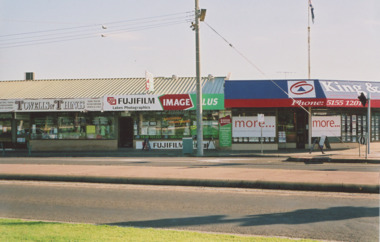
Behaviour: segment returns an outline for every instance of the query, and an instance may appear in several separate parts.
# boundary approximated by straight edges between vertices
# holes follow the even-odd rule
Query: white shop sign
[[[329,137],[340,137],[341,135],[341,117],[339,116],[312,116],[312,137],[320,137],[324,136]]]
[[[160,141],[150,140],[149,142],[151,150],[152,149],[163,149],[161,150],[170,149],[182,149],[183,147],[183,145],[182,140],[164,141]],[[204,149],[215,149],[215,147],[213,143],[208,141],[203,141]],[[143,146],[142,145],[143,141],[137,141],[136,144],[136,149],[142,149]],[[194,142],[193,149],[196,149],[196,142]]]
[[[104,111],[115,111],[119,110],[132,111],[144,111],[163,110],[163,109],[159,100],[159,95],[124,95],[122,96],[105,96],[103,100],[104,104]]]
[[[274,116],[265,116],[265,122],[259,122],[257,116],[248,116],[246,117],[233,117],[232,120],[232,137],[261,137],[261,128],[262,130],[262,137],[276,137],[276,117]]]
[[[77,111],[101,111],[102,107],[102,98],[94,98],[92,99],[34,99],[12,100],[0,100],[0,112],[50,112],[54,111],[58,112]]]

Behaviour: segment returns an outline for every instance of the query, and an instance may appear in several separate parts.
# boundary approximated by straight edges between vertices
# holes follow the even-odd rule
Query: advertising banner
[[[104,106],[103,105],[104,111],[149,111],[162,110],[162,107],[160,103],[158,95],[123,95],[121,96],[105,96],[103,100]]]
[[[340,137],[341,135],[341,117],[339,116],[312,116],[312,137],[320,137],[324,136],[329,137]]]
[[[16,107],[15,105],[15,101],[13,100],[0,100],[0,112],[12,112],[14,111]]]
[[[175,110],[196,110],[196,94],[166,94],[164,95],[135,95],[113,96],[105,96],[103,100],[104,102],[104,111],[152,111]],[[224,94],[203,94],[203,110],[224,110]]]
[[[202,97],[203,97],[202,100],[203,101],[202,105],[202,109],[205,110],[224,110],[224,94],[203,94]],[[190,94],[193,104],[194,102],[194,107],[189,110],[196,110],[196,94]]]
[[[259,122],[257,116],[248,116],[246,117],[233,117],[232,120],[232,137],[261,137],[261,131],[262,133],[262,137],[276,137],[276,120],[275,116],[265,116],[265,122]]]
[[[36,99],[14,100],[0,100],[0,112],[58,112],[81,111],[101,111],[102,105],[102,98],[95,98],[93,99]]]
[[[150,145],[150,148],[153,149],[163,149],[161,150],[170,149],[183,149],[183,142],[182,140],[162,141],[151,140],[149,141]],[[211,142],[207,141],[203,141],[204,150],[205,149],[215,149],[215,145]],[[136,149],[142,149],[143,145],[143,141],[137,141],[136,144]],[[196,149],[196,142],[194,142],[193,145],[193,149]]]
[[[221,117],[219,120],[219,146],[222,147],[231,147],[232,143],[232,120],[230,115],[226,115],[228,116]]]

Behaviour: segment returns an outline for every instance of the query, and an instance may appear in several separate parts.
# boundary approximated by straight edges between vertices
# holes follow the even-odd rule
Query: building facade
[[[371,103],[370,127],[371,141],[378,145],[380,141],[380,83],[374,82],[343,81],[327,80],[286,80],[236,81],[226,81],[225,90],[225,109],[231,111],[232,119],[232,149],[259,149],[263,140],[264,149],[298,148],[302,149],[307,148],[312,144],[315,138],[326,136],[331,144],[332,148],[343,148],[358,147],[357,141],[367,135],[367,121],[368,101],[364,108],[358,97],[362,92],[366,96],[370,95]],[[264,114],[264,123],[258,123],[258,114]]]
[[[33,151],[46,150],[113,150],[123,147],[142,149],[144,141],[149,140],[151,149],[182,149],[182,139],[196,136],[196,78],[173,77],[140,78],[49,80],[36,80],[4,81],[0,82],[0,143],[2,147],[15,148],[29,148]],[[254,150],[306,149],[311,146],[316,138],[327,137],[333,149],[357,147],[360,140],[367,136],[368,118],[368,101],[365,107],[357,97],[362,94],[370,95],[371,110],[369,120],[371,142],[380,149],[380,82],[367,82],[324,80],[227,80],[223,77],[202,77],[203,123],[204,149]]]
[[[121,147],[132,147],[136,149],[140,149],[144,140],[149,139],[152,149],[182,149],[182,137],[192,137],[196,132],[196,110],[195,78],[188,78],[173,76],[168,78],[158,77],[149,80],[145,78],[91,79],[57,80],[36,80],[6,81],[0,82],[0,141],[3,147],[24,148],[28,146],[33,150],[112,150]],[[216,148],[215,141],[211,146],[207,140],[218,140],[218,127],[219,111],[224,110],[224,77],[215,77],[209,76],[202,78],[203,102],[203,124],[205,143],[206,148]]]

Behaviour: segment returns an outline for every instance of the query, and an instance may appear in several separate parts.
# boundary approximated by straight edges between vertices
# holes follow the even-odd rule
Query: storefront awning
[[[225,83],[225,108],[262,107],[299,107],[300,105],[304,107],[348,107],[357,108],[364,107],[357,97],[363,92],[367,98],[369,93],[371,98],[371,107],[380,108],[380,83],[376,82],[348,81],[326,80],[259,80],[237,81],[231,80]]]

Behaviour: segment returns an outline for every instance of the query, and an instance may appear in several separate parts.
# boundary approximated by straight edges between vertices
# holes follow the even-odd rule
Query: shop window
[[[176,139],[180,139],[183,137],[190,137],[194,131],[196,126],[196,123],[195,112],[183,111],[173,111],[163,115],[162,120],[162,133],[165,139],[166,138]]]
[[[17,129],[17,133],[16,141],[18,145],[26,145],[26,143],[29,137],[30,123],[30,117],[29,113],[16,113],[15,116],[16,123]]]
[[[9,119],[0,119],[0,139],[2,140],[7,139],[11,139],[12,134],[11,136],[12,129],[11,120]]]
[[[12,120],[13,116],[12,113],[0,113],[0,139],[1,147],[12,147]]]
[[[161,134],[162,132],[161,128],[162,124],[161,117],[162,117],[161,112],[143,112],[145,113],[140,113],[139,117],[138,134],[143,138],[161,138]]]
[[[332,110],[315,110],[312,115],[323,116],[332,116],[337,115],[341,116],[341,137],[329,137],[329,142],[336,142],[353,143],[357,142],[359,137],[366,136],[367,130],[367,115],[366,110],[362,109],[353,110],[349,109],[336,109]],[[370,128],[371,132],[371,141],[380,141],[380,113],[373,112],[371,116]]]
[[[85,139],[86,137],[86,119],[83,114],[77,113],[62,113],[58,114],[58,139]]]
[[[47,114],[43,113],[34,113],[34,118],[32,123],[30,135],[31,139],[57,139],[58,137],[57,117],[56,114],[52,113]]]
[[[371,141],[380,141],[380,113],[373,113],[371,119]]]
[[[359,137],[364,136],[366,135],[367,125],[367,116],[360,113],[353,114],[347,113],[343,113],[341,116],[341,141],[349,143],[350,142],[357,142]]]
[[[296,113],[294,110],[290,109],[279,109],[278,116],[278,132],[285,133],[285,141],[288,143],[294,143],[297,141],[296,126]]]
[[[80,113],[33,113],[31,121],[31,129],[30,138],[34,140],[47,139],[115,139],[115,124],[113,114],[107,113],[106,114],[100,113],[86,113],[88,114]]]
[[[96,113],[93,113],[88,115],[88,120],[86,124],[86,133],[87,139],[115,139],[115,124],[113,115],[109,114],[103,114],[103,113],[100,115]]]
[[[197,135],[196,122],[196,111],[175,111],[155,112],[144,112],[134,117],[139,121],[134,124],[134,132],[135,138],[140,139],[148,138],[153,139],[181,139],[184,137],[191,137]],[[207,139],[211,138],[216,139],[219,135],[218,121],[220,112],[207,110],[203,112],[203,130],[204,138]]]
[[[215,139],[219,138],[219,112],[217,111],[204,111],[203,122],[203,135],[205,139],[211,139],[211,138]]]

